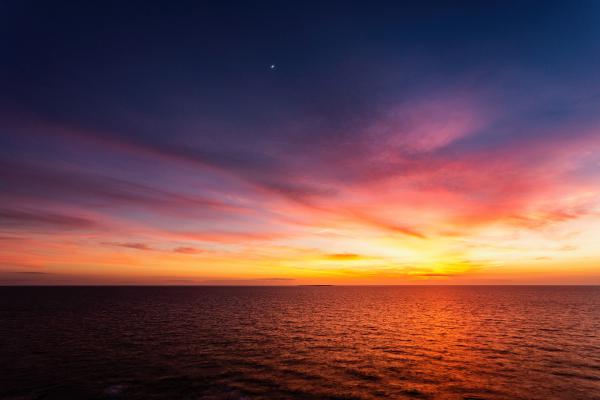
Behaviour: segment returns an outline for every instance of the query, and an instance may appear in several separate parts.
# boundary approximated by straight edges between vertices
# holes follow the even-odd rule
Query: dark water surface
[[[59,288],[0,288],[0,398],[5,399],[359,399],[600,399],[600,287],[178,287],[109,287]]]

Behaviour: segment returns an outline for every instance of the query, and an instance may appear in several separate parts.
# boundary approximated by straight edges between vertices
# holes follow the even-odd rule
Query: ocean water
[[[78,287],[48,288],[0,288],[0,399],[401,399],[600,399],[600,287]]]

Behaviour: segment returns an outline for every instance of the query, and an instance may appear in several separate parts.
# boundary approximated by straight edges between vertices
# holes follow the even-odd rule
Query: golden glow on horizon
[[[47,282],[60,281],[61,276],[70,277],[66,282],[194,284],[290,284],[313,283],[357,284],[486,283],[594,283],[598,276],[597,261],[600,257],[596,238],[600,236],[600,221],[596,215],[533,229],[513,226],[506,222],[480,227],[467,227],[467,233],[430,235],[422,239],[409,234],[365,226],[361,229],[355,220],[350,225],[320,226],[269,239],[239,240],[223,244],[220,237],[213,243],[208,235],[200,241],[179,241],[169,247],[164,245],[173,238],[145,235],[143,243],[114,240],[110,242],[93,236],[85,238],[66,235],[50,240],[43,235],[12,243],[11,247],[4,247],[1,261],[31,271],[47,272]]]

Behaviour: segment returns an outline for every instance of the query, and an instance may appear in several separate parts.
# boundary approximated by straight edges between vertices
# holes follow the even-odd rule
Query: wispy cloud
[[[0,226],[5,228],[18,230],[31,229],[55,229],[78,230],[94,228],[98,226],[97,222],[84,217],[74,215],[70,215],[40,210],[18,209],[0,209]]]
[[[176,253],[187,254],[196,254],[202,252],[202,251],[203,250],[192,247],[178,247],[172,250]]]
[[[149,251],[153,251],[154,249],[148,245],[144,243],[134,242],[103,242],[100,244],[114,246],[118,247],[122,247],[131,249]]]
[[[340,261],[349,260],[360,260],[368,257],[363,256],[359,254],[351,253],[336,253],[334,254],[329,254],[325,256],[328,258],[334,260],[342,260]]]

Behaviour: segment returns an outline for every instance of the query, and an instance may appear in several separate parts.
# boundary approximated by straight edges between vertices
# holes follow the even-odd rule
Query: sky
[[[0,285],[42,284],[281,285],[314,284],[600,284],[600,3],[593,1],[403,2],[295,1],[269,2],[41,1],[0,1]]]

